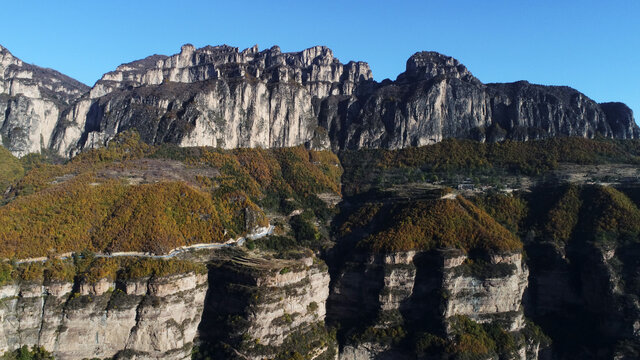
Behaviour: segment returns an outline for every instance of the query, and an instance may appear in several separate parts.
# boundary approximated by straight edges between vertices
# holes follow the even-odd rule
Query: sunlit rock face
[[[482,84],[467,68],[454,58],[433,52],[415,53],[407,62],[406,69],[396,80],[374,81],[368,65],[363,62],[341,63],[327,47],[317,46],[299,52],[283,53],[277,46],[260,52],[256,46],[244,50],[224,45],[199,48],[185,44],[179,53],[171,56],[155,55],[123,65],[105,75],[89,90],[84,87],[55,87],[63,99],[63,106],[19,102],[10,104],[21,114],[33,114],[16,118],[5,114],[3,133],[18,154],[50,147],[62,156],[71,156],[85,148],[102,146],[120,131],[135,128],[147,143],[174,143],[181,146],[250,147],[277,147],[305,145],[311,148],[351,149],[362,148],[400,148],[430,144],[449,138],[469,138],[482,141],[527,140],[559,136],[634,138],[640,135],[631,110],[622,103],[598,104],[574,89],[530,84],[524,81],[506,84]],[[40,98],[44,87],[30,86],[29,82],[19,82],[3,92],[27,94],[29,98]],[[13,78],[25,79],[34,74],[12,71]],[[30,135],[17,135],[21,129]]]
[[[26,63],[15,57],[6,49],[0,45],[0,134],[2,138],[2,145],[6,147],[15,155],[20,157],[32,152],[40,152],[41,148],[50,148],[52,135],[58,121],[60,113],[89,89],[86,85],[80,83],[54,70],[42,68]]]
[[[316,103],[331,96],[352,97],[359,84],[372,82],[372,74],[367,64],[360,62],[340,63],[326,47],[318,46],[295,53],[282,53],[277,46],[260,52],[255,46],[243,51],[224,45],[197,49],[191,45],[184,45],[180,53],[169,57],[156,55],[118,67],[115,71],[105,74],[84,98],[62,116],[63,121],[57,129],[53,146],[60,154],[67,155],[85,147],[101,146],[118,132],[135,127],[146,142],[155,143],[170,142],[185,146],[215,146],[224,148],[247,147],[280,147],[304,144],[320,147],[329,147],[326,131],[319,128]]]
[[[301,337],[307,340],[304,358],[332,359],[337,352],[337,345],[332,338],[318,329],[325,329],[326,301],[329,294],[329,286],[330,278],[327,267],[322,261],[314,257],[308,257],[295,260],[279,260],[250,257],[238,257],[233,259],[219,262],[215,260],[210,272],[211,285],[207,298],[202,322],[199,327],[201,347],[208,348],[224,349],[221,358],[263,359],[276,357],[287,353]]]
[[[619,103],[598,104],[574,89],[530,84],[524,81],[506,84],[483,84],[457,59],[433,52],[418,52],[408,59],[405,71],[394,81],[375,82],[367,64],[363,62],[341,63],[327,47],[317,46],[298,52],[284,53],[276,46],[260,52],[256,46],[243,50],[225,45],[199,48],[186,44],[173,56],[155,55],[123,65],[103,75],[91,89],[55,71],[25,64],[2,47],[0,68],[0,122],[4,145],[18,156],[50,148],[68,158],[85,148],[102,146],[120,131],[135,128],[147,143],[174,143],[181,146],[252,147],[280,147],[302,145],[317,149],[400,148],[430,144],[449,137],[475,139],[480,141],[527,140],[561,136],[636,138],[640,133],[629,108]]]
[[[204,299],[207,289],[207,276],[190,273],[161,278],[132,280],[125,283],[117,283],[104,279],[93,284],[55,283],[48,284],[36,283],[24,283],[0,287],[0,299],[3,305],[0,311],[0,352],[10,351],[24,346],[42,346],[61,359],[106,358],[117,356],[145,359],[161,358],[170,359],[182,359],[190,353],[202,314]]]
[[[448,249],[433,251],[407,251],[385,254],[358,253],[350,256],[336,277],[329,300],[328,320],[348,333],[364,324],[378,328],[386,328],[401,324],[406,326],[450,333],[450,325],[457,316],[465,316],[479,323],[499,324],[504,330],[514,333],[522,332],[525,327],[522,302],[524,292],[528,285],[528,271],[520,252],[489,255],[481,273],[472,263],[467,254],[457,249]],[[348,343],[340,352],[340,359],[409,359],[413,356],[405,349],[378,342]],[[524,343],[514,358],[523,359],[537,359],[540,344],[533,340]]]

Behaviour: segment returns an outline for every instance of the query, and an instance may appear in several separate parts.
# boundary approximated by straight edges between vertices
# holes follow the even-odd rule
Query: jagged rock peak
[[[15,56],[7,49],[0,45],[0,92],[12,96],[21,95],[32,98],[50,97],[68,104],[89,90],[88,86],[55,70],[47,68],[43,68],[30,64],[24,62]]]
[[[398,76],[398,81],[430,80],[437,77],[455,78],[474,83],[480,84],[479,80],[474,77],[468,69],[455,58],[431,51],[422,51],[414,54],[407,60],[406,67],[406,71]]]
[[[89,90],[89,87],[52,69],[42,68],[22,61],[5,48],[0,45],[0,134],[2,138],[2,144],[16,156],[22,156],[32,152],[38,152],[43,148],[48,148],[60,113],[73,102]]]
[[[105,74],[96,84],[91,92],[91,98],[98,98],[115,90],[132,86],[157,85],[165,82],[196,83],[213,79],[247,77],[258,79],[267,82],[294,82],[302,85],[318,81],[337,83],[345,81],[356,82],[372,79],[372,73],[367,64],[363,62],[350,62],[344,65],[333,56],[333,52],[325,46],[315,46],[299,52],[282,53],[279,47],[275,46],[267,50],[259,51],[257,45],[243,50],[228,45],[196,47],[191,44],[186,44],[181,47],[180,53],[169,56],[154,55],[144,59],[121,65],[114,71]]]

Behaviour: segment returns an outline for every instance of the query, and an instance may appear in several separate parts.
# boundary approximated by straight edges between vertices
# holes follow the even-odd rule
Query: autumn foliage
[[[109,252],[132,251],[164,253],[177,247],[199,243],[216,243],[240,236],[255,226],[265,226],[267,222],[264,211],[256,204],[266,202],[267,197],[304,199],[321,192],[340,193],[340,178],[342,169],[336,156],[329,152],[313,152],[300,147],[267,150],[259,149],[237,149],[228,151],[212,148],[180,148],[171,145],[155,146],[144,144],[136,133],[125,132],[112,140],[108,147],[85,151],[66,164],[58,165],[43,163],[32,164],[30,171],[16,182],[13,191],[4,199],[8,203],[0,208],[0,258],[29,258],[78,251]],[[193,182],[167,181],[133,184],[125,177],[104,177],[104,173],[126,173],[130,167],[139,166],[133,161],[145,157],[180,160],[190,169],[217,169],[219,176],[196,176]]]
[[[437,199],[412,202],[397,205],[381,218],[372,221],[384,221],[386,225],[361,241],[360,246],[379,252],[390,252],[412,250],[427,250],[435,248],[458,248],[467,251],[475,249],[482,249],[492,251],[516,251],[522,249],[522,244],[516,236],[499,224],[483,211],[464,198],[460,197],[454,200]]]

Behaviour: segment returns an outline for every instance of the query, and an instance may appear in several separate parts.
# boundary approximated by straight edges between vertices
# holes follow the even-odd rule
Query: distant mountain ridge
[[[598,104],[580,92],[567,87],[533,85],[525,81],[502,84],[483,84],[455,59],[435,52],[418,52],[408,59],[406,69],[395,81],[375,82],[368,65],[363,62],[341,63],[326,46],[317,46],[295,53],[284,53],[276,46],[260,52],[256,46],[243,50],[225,45],[199,48],[186,44],[173,56],[155,55],[120,66],[105,75],[91,88],[54,71],[23,63],[1,47],[0,77],[0,128],[4,145],[17,156],[47,148],[67,158],[86,148],[102,146],[121,131],[135,128],[147,143],[171,142],[181,146],[252,147],[268,148],[301,145],[335,150],[365,148],[401,148],[431,144],[447,138],[468,138],[482,141],[521,140],[539,139],[557,136],[605,137],[623,139],[640,138],[640,130],[634,121],[632,111],[622,103]]]
[[[40,67],[26,63],[15,57],[5,48],[0,45],[0,132],[3,144],[16,156],[22,156],[32,152],[38,152],[43,148],[50,147],[51,139],[54,133],[54,129],[59,125],[60,113],[82,95],[88,91],[89,87],[73,79],[54,70]]]

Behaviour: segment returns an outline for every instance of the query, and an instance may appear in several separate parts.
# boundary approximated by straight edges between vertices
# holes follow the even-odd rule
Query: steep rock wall
[[[0,134],[2,138],[2,145],[6,147],[15,155],[20,157],[32,152],[39,152],[50,147],[54,130],[58,122],[60,113],[72,102],[78,98],[89,89],[86,85],[80,83],[51,69],[45,69],[26,63],[15,57],[6,49],[0,46]]]
[[[117,356],[128,358],[149,359],[157,358],[178,359],[186,357],[190,352],[203,309],[203,304],[207,286],[207,276],[190,273],[163,278],[138,280],[125,283],[114,283],[104,279],[95,284],[51,283],[53,284],[27,283],[3,286],[0,290],[1,301],[0,314],[0,353],[24,346],[41,346],[51,351],[59,359],[103,358]]]
[[[304,357],[315,358],[331,358],[336,351],[336,345],[325,329],[326,300],[329,293],[329,275],[325,264],[315,258],[305,258],[298,260],[269,260],[245,257],[237,257],[225,260],[212,268],[210,275],[212,285],[207,296],[205,311],[200,329],[202,346],[219,351],[218,356],[233,358],[260,359],[297,352]]]
[[[524,264],[520,253],[497,254],[489,256],[481,266],[475,264],[459,250],[441,250],[426,252],[411,251],[384,255],[358,254],[347,261],[334,284],[329,303],[328,321],[338,324],[347,340],[365,324],[375,329],[389,328],[400,324],[408,331],[425,330],[430,332],[450,334],[450,325],[457,316],[465,316],[479,323],[496,323],[507,332],[518,333],[524,329],[524,318],[521,304],[524,291],[527,286],[528,270]],[[413,358],[411,354],[384,341],[378,342],[367,340],[363,342],[348,340],[339,355],[341,359]],[[539,342],[524,342],[518,353],[520,359],[538,359]]]

